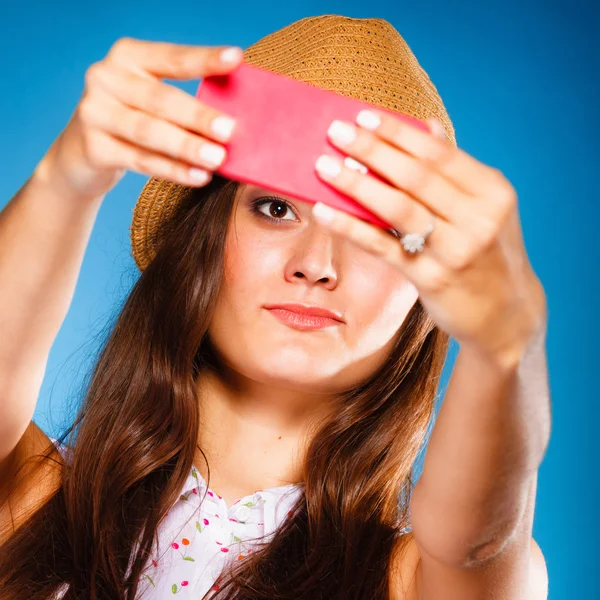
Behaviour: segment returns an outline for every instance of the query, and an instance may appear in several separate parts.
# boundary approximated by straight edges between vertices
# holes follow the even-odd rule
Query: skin
[[[351,134],[343,143],[329,131],[330,140],[363,164],[387,178],[389,185],[338,164],[338,175],[328,175],[315,164],[323,180],[357,200],[400,231],[420,231],[424,211],[436,215],[436,226],[426,252],[410,257],[388,233],[346,214],[318,204],[310,208],[294,222],[271,231],[239,209],[233,221],[238,236],[229,236],[227,248],[227,284],[211,334],[230,365],[211,394],[200,394],[208,406],[210,430],[205,436],[214,443],[218,477],[215,486],[228,503],[254,488],[226,488],[228,483],[253,476],[272,485],[279,483],[269,473],[299,478],[302,435],[312,417],[327,409],[332,395],[380,364],[416,296],[438,326],[460,343],[460,353],[428,449],[425,465],[411,501],[413,530],[402,557],[394,557],[390,585],[391,600],[466,600],[484,598],[541,600],[547,598],[548,578],[544,557],[532,536],[537,471],[548,436],[549,400],[543,345],[546,315],[544,290],[527,260],[518,220],[516,194],[506,177],[446,142],[440,126],[431,129],[435,136],[381,113],[378,120],[359,122],[371,131],[344,123]],[[343,328],[301,337],[284,329],[274,329],[259,307],[265,301],[320,301],[323,297],[349,316]],[[229,425],[229,443],[216,435]],[[279,438],[288,446],[276,452]],[[303,289],[318,283],[323,290]],[[266,298],[267,292],[287,297]],[[407,591],[402,582],[412,581]]]
[[[314,420],[324,417],[335,395],[357,384],[377,370],[389,354],[401,325],[418,297],[417,289],[393,266],[323,228],[312,216],[312,203],[246,183],[239,188],[227,236],[224,283],[209,334],[224,366],[222,373],[211,372],[199,379],[198,392],[203,424],[199,445],[207,455],[211,469],[210,487],[222,496],[229,506],[241,497],[256,490],[302,480],[301,458],[308,428]],[[280,302],[292,302],[323,307],[341,312],[346,323],[315,331],[301,331],[284,325],[261,305]],[[258,207],[260,215],[252,211],[252,200],[273,196],[277,198]],[[205,479],[208,471],[199,452],[195,462]],[[264,215],[274,215],[278,222],[270,222]]]

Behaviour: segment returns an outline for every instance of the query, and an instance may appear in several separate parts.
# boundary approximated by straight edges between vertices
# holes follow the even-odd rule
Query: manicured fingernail
[[[356,170],[363,174],[367,174],[368,168],[362,163],[351,157],[348,156],[344,158],[344,164],[347,168],[351,169]]]
[[[200,183],[206,182],[208,180],[209,176],[208,172],[204,170],[196,168],[189,168],[189,174],[191,178]]]
[[[445,132],[444,127],[440,120],[434,117],[428,119],[430,126],[430,130],[433,135],[440,138],[445,138]]]
[[[335,159],[327,155],[320,155],[316,162],[315,166],[319,172],[326,176],[334,178],[341,172],[341,167],[339,162]]]
[[[322,223],[329,223],[333,221],[335,217],[335,212],[328,206],[320,202],[316,202],[314,206],[312,212],[315,217]]]
[[[356,118],[357,124],[366,129],[371,130],[375,130],[381,123],[380,117],[368,109],[362,109],[358,114]]]
[[[221,146],[210,144],[203,144],[200,149],[199,154],[201,160],[206,163],[210,167],[216,167],[220,166],[224,159],[226,155],[225,149]]]
[[[219,137],[221,141],[226,141],[230,138],[232,133],[235,126],[235,120],[229,117],[225,116],[219,116],[212,120],[211,127],[212,131]]]
[[[225,63],[232,64],[237,63],[243,55],[243,50],[238,47],[231,47],[222,51],[220,55],[220,60]]]
[[[335,119],[331,124],[328,130],[328,135],[340,144],[347,145],[351,143],[355,140],[356,136],[355,128],[351,125]]]

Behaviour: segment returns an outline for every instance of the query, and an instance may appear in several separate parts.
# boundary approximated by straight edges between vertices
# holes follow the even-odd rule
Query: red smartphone
[[[196,94],[199,100],[236,118],[236,127],[230,140],[226,143],[227,157],[216,172],[227,178],[259,186],[312,203],[320,201],[385,229],[393,227],[355,200],[319,179],[314,165],[319,155],[328,154],[340,158],[348,166],[383,181],[377,174],[339,150],[328,141],[327,132],[332,120],[339,119],[354,123],[359,110],[372,107],[390,114],[428,132],[428,126],[418,119],[327,90],[243,62],[237,68],[226,75],[210,76],[201,81]]]

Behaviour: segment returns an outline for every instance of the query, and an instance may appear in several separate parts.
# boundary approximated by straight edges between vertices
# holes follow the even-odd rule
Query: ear
[[[431,133],[437,137],[443,140],[445,139],[445,133],[443,125],[439,119],[434,117],[426,119],[426,122],[429,127]]]

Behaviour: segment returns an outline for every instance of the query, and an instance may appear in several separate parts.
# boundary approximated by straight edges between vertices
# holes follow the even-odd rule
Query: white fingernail
[[[208,176],[209,176],[207,172],[201,169],[194,168],[190,168],[188,172],[189,172],[190,177],[196,181],[202,183],[208,180]]]
[[[356,138],[355,128],[348,124],[338,120],[334,120],[331,124],[328,130],[328,135],[341,144],[351,144]]]
[[[381,124],[381,120],[376,114],[369,110],[363,109],[358,114],[356,118],[357,124],[366,129],[370,130],[374,130]]]
[[[225,157],[225,149],[219,146],[208,144],[203,144],[200,149],[199,153],[201,160],[207,162],[212,167],[216,167],[220,165]]]
[[[344,160],[345,166],[351,169],[356,170],[363,174],[367,174],[368,168],[362,163],[351,157],[347,156]]]
[[[434,117],[434,121],[433,121],[435,129],[436,135],[441,139],[445,139],[445,130],[444,126],[439,119],[435,118]]]
[[[221,52],[220,57],[220,61],[227,63],[236,63],[243,55],[243,50],[238,47],[231,47]]]
[[[331,157],[327,155],[320,155],[315,164],[317,170],[324,174],[328,176],[333,177],[337,176],[341,171],[341,167],[338,161]]]
[[[229,117],[225,116],[219,116],[212,120],[211,127],[212,131],[222,140],[224,141],[228,140],[232,133],[235,126],[235,120]]]
[[[312,211],[314,216],[316,216],[319,221],[327,223],[332,222],[335,216],[335,212],[328,206],[318,201],[314,206]]]

